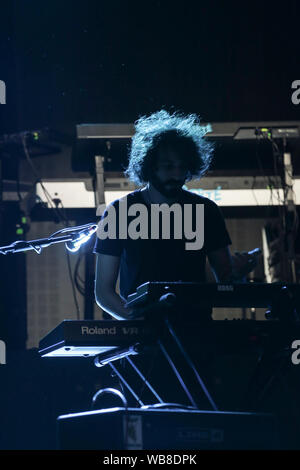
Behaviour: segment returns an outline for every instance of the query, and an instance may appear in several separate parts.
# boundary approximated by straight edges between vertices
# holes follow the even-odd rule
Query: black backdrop
[[[72,131],[77,122],[131,122],[139,115],[159,109],[163,106],[198,113],[207,121],[298,120],[300,107],[291,102],[291,83],[300,78],[299,43],[299,1],[289,0],[280,5],[273,2],[225,2],[213,0],[209,2],[156,0],[147,2],[114,0],[110,1],[88,0],[84,2],[63,1],[14,0],[1,7],[0,79],[5,80],[7,87],[7,104],[0,107],[2,132],[20,130],[49,125]]]

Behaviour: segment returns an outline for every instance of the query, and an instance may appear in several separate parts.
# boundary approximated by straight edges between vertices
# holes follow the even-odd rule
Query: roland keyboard
[[[139,342],[146,343],[151,340],[151,332],[149,327],[147,328],[144,322],[139,320],[132,321],[104,320],[65,320],[42,339],[39,344],[39,352],[42,357],[85,357],[94,356],[121,347],[129,347]]]
[[[138,344],[142,346],[154,344],[159,337],[164,335],[160,327],[156,332],[145,320],[134,321],[104,320],[65,320],[41,340],[39,346],[39,352],[42,357],[88,357],[110,352],[118,348],[129,348]],[[208,324],[204,325],[198,322],[189,323],[181,319],[175,326],[184,342],[193,342],[201,347],[206,348],[208,344],[213,345],[215,350],[224,353],[260,352],[262,348],[273,346],[281,349],[290,348],[293,341],[300,339],[300,324],[294,324],[290,325],[276,320],[269,321],[265,320],[260,321],[250,320],[222,320],[212,321]]]

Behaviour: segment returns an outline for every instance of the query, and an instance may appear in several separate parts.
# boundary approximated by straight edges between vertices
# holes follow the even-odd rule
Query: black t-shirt
[[[197,230],[196,221],[201,219],[196,217],[196,204],[204,204],[204,242],[202,248],[197,250],[186,250],[186,243],[193,241],[184,237],[185,233],[182,229],[183,239],[176,239],[171,229],[170,239],[151,239],[150,234],[148,239],[118,239],[119,228],[118,224],[119,200],[113,202],[117,217],[117,238],[101,239],[97,237],[94,252],[121,257],[120,264],[120,294],[125,300],[129,294],[136,291],[138,286],[148,281],[185,281],[202,282],[206,281],[205,271],[206,255],[210,252],[231,244],[231,240],[227,231],[223,217],[218,206],[208,198],[183,190],[181,197],[177,202],[182,208],[184,204],[189,204],[193,211],[193,229]],[[140,189],[126,195],[128,209],[133,204],[144,204],[149,210],[149,220],[148,224],[149,232],[151,227],[150,206],[146,204]],[[127,218],[128,226],[135,217]],[[107,211],[102,215],[102,221],[107,215]]]

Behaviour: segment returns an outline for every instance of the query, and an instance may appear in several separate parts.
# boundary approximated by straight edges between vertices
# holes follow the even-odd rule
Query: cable
[[[23,200],[22,195],[21,197],[20,186],[19,169],[19,156],[17,156],[17,160],[16,177],[16,188],[19,202],[20,204]]]
[[[21,134],[21,138],[24,151],[27,161],[36,179],[35,185],[36,183],[40,184],[49,205],[53,209],[56,214],[59,221],[65,224],[66,228],[58,231],[51,235],[50,238],[52,238],[56,235],[65,231],[69,226],[69,222],[67,217],[66,212],[61,200],[57,203],[62,205],[63,214],[59,211],[58,206],[53,200],[51,196],[45,187],[40,176],[37,171],[28,151],[25,134]],[[80,310],[77,298],[71,266],[70,257],[68,250],[66,250],[67,262],[69,276],[71,284],[74,302],[76,309],[76,313],[77,319],[80,319]]]
[[[273,192],[273,188],[277,186],[277,181],[275,178],[275,183],[270,176],[271,175],[266,175],[264,170],[260,156],[258,151],[259,135],[260,134],[256,134],[256,139],[255,154],[257,162],[267,188],[270,189],[270,196],[269,203],[266,209],[267,213],[266,214],[268,218],[269,216],[269,206],[274,206],[273,197],[274,197]],[[279,193],[278,194],[278,203],[280,204],[281,199]],[[252,186],[253,194],[254,192],[254,180]],[[257,205],[259,205],[257,200],[255,194],[254,195],[255,199],[257,203]],[[266,138],[265,136],[261,136],[261,138]]]
[[[77,319],[78,321],[80,318],[80,310],[76,293],[75,284],[73,275],[71,267],[70,256],[70,254],[68,250],[64,250],[67,256],[67,260],[69,276],[71,283],[73,297],[76,309]],[[62,201],[60,199],[60,204],[61,204],[65,219],[67,221],[68,227],[69,225],[65,208],[63,205]],[[62,229],[61,233],[66,230],[67,229]]]
[[[83,297],[85,296],[84,281],[80,276],[78,271],[79,271],[80,264],[83,258],[83,253],[81,250],[82,247],[80,247],[80,249],[78,253],[78,257],[76,263],[74,273],[74,277],[75,285],[78,291]]]
[[[256,197],[254,186],[255,186],[255,181],[256,177],[254,174],[254,176],[251,188],[255,201],[257,206],[259,206],[259,203]]]
[[[57,209],[56,205],[54,204],[51,196],[45,187],[40,176],[39,175],[31,158],[28,149],[26,142],[26,139],[24,134],[22,134],[21,137],[23,147],[26,158],[28,163],[31,168],[33,173],[36,178],[35,184],[39,183],[40,184],[48,203],[51,208],[53,208],[57,216],[59,221],[61,222],[63,218],[60,213]],[[65,220],[63,220],[64,222],[68,222]]]
[[[282,174],[281,181],[282,179],[283,198],[282,203],[285,209],[286,208],[288,207],[288,201],[287,197],[289,192],[291,191],[295,199],[296,195],[292,185],[288,185],[285,180],[284,176]],[[275,141],[271,138],[270,138],[274,151],[274,169],[278,174],[278,170],[276,156],[282,157],[282,153],[281,153],[279,148]],[[292,228],[290,230],[295,233],[298,229],[299,219],[296,207],[297,206],[293,205],[293,211],[294,215],[293,224]],[[292,180],[293,176],[291,173],[287,173]]]
[[[76,313],[77,319],[78,321],[80,318],[80,310],[76,294],[75,286],[74,285],[74,281],[72,273],[70,258],[70,254],[68,250],[65,250],[67,256],[67,260],[68,270],[72,288],[73,297],[76,309]]]

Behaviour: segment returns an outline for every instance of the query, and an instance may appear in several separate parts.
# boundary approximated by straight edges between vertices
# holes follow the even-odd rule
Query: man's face
[[[151,182],[156,189],[165,196],[173,198],[179,195],[184,184],[187,178],[188,172],[184,161],[184,157],[170,147],[158,148],[158,153],[156,165],[150,182]]]

